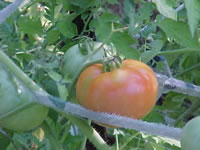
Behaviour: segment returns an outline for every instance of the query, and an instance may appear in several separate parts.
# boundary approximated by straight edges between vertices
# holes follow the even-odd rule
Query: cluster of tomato
[[[158,93],[158,83],[155,75],[151,68],[142,62],[135,60],[128,59],[122,61],[118,67],[109,71],[103,71],[103,64],[93,64],[86,68],[79,76],[76,86],[76,94],[78,102],[83,106],[94,111],[101,112],[112,113],[136,119],[140,119],[150,112],[155,105]],[[0,65],[0,127],[6,128],[19,131],[24,131],[29,130],[39,125],[46,118],[49,109],[34,102],[34,96],[31,91],[1,64]],[[183,150],[197,150],[199,147],[200,136],[199,136],[200,128],[196,126],[200,121],[199,117],[191,121],[183,128],[183,132],[181,142]],[[80,46],[75,45],[66,52],[64,59],[65,59],[63,72],[66,74],[70,73],[73,77],[76,71],[75,67],[79,69],[86,59],[89,53],[83,56],[80,51]],[[91,59],[96,59],[103,56],[101,52],[97,52]],[[97,49],[102,43],[95,43],[93,49]],[[73,59],[78,57],[77,60]]]

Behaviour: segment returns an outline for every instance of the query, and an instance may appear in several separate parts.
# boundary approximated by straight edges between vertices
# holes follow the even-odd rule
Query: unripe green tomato
[[[34,102],[35,97],[31,91],[19,80],[1,64],[0,65],[0,127],[1,127],[17,131],[26,131],[34,128],[41,124],[42,122],[46,117],[48,113],[48,108]]]
[[[199,116],[197,117],[196,117],[189,121],[183,128],[181,139],[181,146],[182,150],[200,150],[200,116]]]
[[[67,79],[72,79],[78,70],[80,70],[80,69],[86,61],[92,61],[95,60],[103,58],[103,52],[104,54],[103,48],[108,49],[109,46],[105,45],[104,45],[102,49],[97,52],[90,60],[88,60],[88,55],[94,50],[100,47],[102,43],[98,42],[89,42],[91,43],[77,44],[68,49],[65,53],[64,58],[63,69],[63,73]]]

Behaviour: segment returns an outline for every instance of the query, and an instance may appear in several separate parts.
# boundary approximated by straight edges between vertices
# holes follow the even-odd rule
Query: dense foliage
[[[116,52],[122,56],[129,59],[136,59],[148,64],[155,72],[165,74],[178,79],[198,85],[200,84],[199,67],[200,67],[199,38],[200,2],[196,0],[103,0],[31,0],[33,1],[26,0],[7,20],[0,25],[0,50],[6,53],[21,69],[25,73],[38,85],[51,95],[61,98],[64,101],[69,101],[77,103],[75,86],[70,86],[77,71],[87,63],[103,58],[103,55],[106,48],[115,48]],[[15,132],[11,130],[2,128],[0,134],[0,149],[5,150],[28,149],[37,150],[85,150],[94,150],[95,148],[87,139],[84,133],[71,120],[51,109],[50,109],[47,117],[41,125],[27,132]],[[198,98],[173,92],[169,92],[161,95],[153,109],[143,120],[182,128],[190,119],[200,114],[199,108],[200,102]],[[104,128],[92,123],[91,125],[98,131],[103,138],[113,149],[128,150],[147,150],[151,149],[162,150],[180,150],[180,142],[175,140],[158,136],[121,128],[117,129]],[[100,49],[93,57],[88,57],[96,47],[91,48],[93,40],[99,42]],[[0,86],[0,94],[0,98],[4,94],[10,95],[17,91],[11,88],[4,89]],[[0,10],[11,4],[7,1],[0,1]],[[4,81],[1,69],[0,68],[0,84]],[[0,105],[0,122],[2,118]],[[25,89],[31,93],[30,89]]]

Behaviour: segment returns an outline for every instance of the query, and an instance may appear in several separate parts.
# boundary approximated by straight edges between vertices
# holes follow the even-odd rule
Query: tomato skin
[[[41,105],[34,102],[35,96],[29,88],[28,88],[17,78],[8,70],[1,63],[0,65],[0,127],[16,131],[27,131],[32,129],[36,127],[41,124],[46,117],[49,109],[46,107]]]
[[[189,121],[183,128],[182,134],[181,137],[181,146],[182,150],[199,150],[200,148],[200,116],[199,116],[197,117],[196,117]]]
[[[145,64],[141,62],[134,60],[128,59],[124,60],[121,67],[110,72],[102,72],[102,64],[95,64],[90,66],[83,71],[78,79],[77,84],[76,92],[79,103],[85,107],[94,111],[101,112],[114,113],[123,116],[125,116],[137,119],[144,117],[147,113],[151,111],[156,102],[158,91],[158,85],[157,80],[152,69]]]

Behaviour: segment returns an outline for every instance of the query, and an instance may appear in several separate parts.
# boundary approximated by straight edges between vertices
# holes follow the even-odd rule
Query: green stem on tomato
[[[119,145],[118,138],[118,134],[115,135],[116,143],[116,150],[119,150]]]
[[[109,150],[110,148],[100,136],[94,129],[87,124],[84,120],[69,114],[68,114],[58,111],[68,118],[69,120],[77,125],[84,135],[86,135],[93,144],[100,150],[105,149],[105,150]],[[22,81],[29,89],[33,91],[34,92],[32,93],[41,91],[46,94],[50,96],[48,97],[53,97],[47,93],[41,88],[33,81],[22,71],[21,70],[11,59],[0,50],[0,62],[4,64],[12,73],[16,75],[16,77]],[[48,106],[48,104],[43,104],[46,106]]]
[[[173,50],[162,51],[158,52],[158,55],[169,55],[182,53],[181,54],[188,52],[190,53],[191,52],[199,52],[200,51],[200,47],[199,49],[197,48],[185,48],[181,49],[177,49]]]
[[[87,136],[84,136],[83,139],[80,150],[85,150],[85,148],[87,140]],[[91,125],[91,120],[88,120],[88,124]]]
[[[87,122],[87,121],[80,119],[68,114],[69,115],[67,115],[63,113],[63,115],[67,117],[71,121],[76,124],[83,134],[87,136],[90,141],[95,145],[98,150],[110,150],[110,148],[101,137],[96,130],[91,127],[90,126]]]

